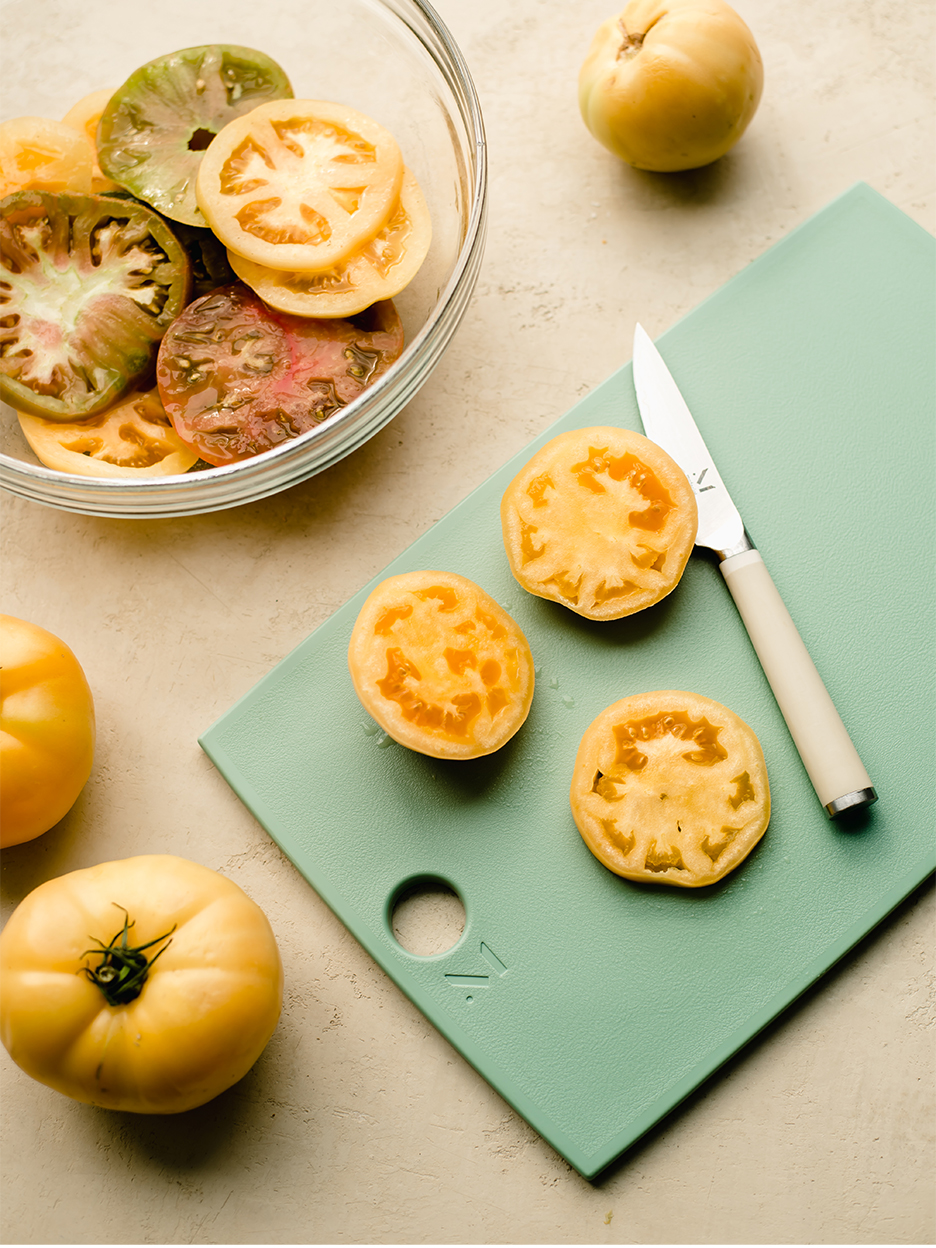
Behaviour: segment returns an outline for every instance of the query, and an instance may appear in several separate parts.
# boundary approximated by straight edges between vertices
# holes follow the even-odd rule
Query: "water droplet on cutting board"
[[[575,706],[575,701],[573,697],[569,695],[565,695],[562,699],[562,703],[568,708]]]

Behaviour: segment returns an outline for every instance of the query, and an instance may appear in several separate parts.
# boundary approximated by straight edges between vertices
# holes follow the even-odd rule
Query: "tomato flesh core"
[[[104,410],[152,367],[159,340],[190,294],[190,266],[183,249],[159,217],[144,206],[105,197],[22,192],[4,199],[0,208],[0,395],[16,409],[56,420],[70,420]]]
[[[403,330],[392,301],[378,303],[354,320],[321,320],[274,312],[245,286],[236,284],[218,289],[189,305],[168,331],[159,352],[157,379],[162,401],[178,434],[207,462],[217,466],[250,458],[312,429],[343,408],[389,368],[403,350]]]

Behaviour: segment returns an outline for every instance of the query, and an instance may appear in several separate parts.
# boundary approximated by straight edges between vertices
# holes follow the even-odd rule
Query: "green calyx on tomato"
[[[186,305],[191,289],[191,267],[186,253],[162,218],[141,204],[103,196],[24,191],[0,200],[0,396],[17,410],[55,420],[69,420],[102,412],[150,371],[165,330]]]
[[[128,912],[124,909],[124,925],[106,946],[99,938],[92,937],[101,949],[86,950],[82,957],[91,956],[100,957],[102,962],[96,967],[83,967],[85,974],[101,991],[109,1004],[115,1006],[128,1004],[139,996],[147,979],[150,967],[168,947],[176,925],[167,933],[138,946],[130,946],[128,941],[129,929],[134,926],[134,921],[130,920]],[[147,959],[146,951],[157,945],[163,945],[153,956]]]
[[[136,70],[111,98],[99,121],[97,140],[99,166],[106,175],[173,220],[203,227],[207,225],[194,197],[196,177],[204,152],[216,134],[229,122],[270,100],[292,98],[293,92],[286,74],[272,59],[253,49],[229,45],[202,45],[159,57]]]

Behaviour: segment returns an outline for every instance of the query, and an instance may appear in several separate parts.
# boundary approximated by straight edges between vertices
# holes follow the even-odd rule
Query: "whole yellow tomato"
[[[204,1104],[242,1078],[258,1058],[276,1027],[282,1004],[283,970],[274,935],[264,913],[236,884],[204,866],[171,855],[145,855],[78,870],[41,884],[18,905],[0,936],[0,1039],[16,1063],[33,1078],[76,1100],[105,1108],[151,1114],[175,1114]]]
[[[723,0],[631,0],[620,15],[605,22],[597,32],[579,75],[579,101],[583,119],[595,138],[624,161],[638,168],[660,172],[685,170],[709,164],[729,150],[743,134],[758,107],[763,85],[763,63],[753,35],[739,15]]]
[[[26,842],[49,830],[69,811],[87,781],[91,770],[95,739],[95,718],[92,694],[80,664],[68,646],[57,637],[37,625],[6,615],[0,615],[0,846],[6,847]]]

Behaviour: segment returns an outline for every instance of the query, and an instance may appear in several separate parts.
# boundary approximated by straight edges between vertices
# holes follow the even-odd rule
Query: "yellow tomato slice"
[[[730,709],[702,695],[680,691],[655,691],[624,698],[605,709],[585,731],[576,757],[569,798],[575,822],[590,851],[612,872],[632,880],[688,887],[715,883],[738,865],[764,835],[770,816],[770,792],[762,748],[753,730]]]
[[[76,103],[63,118],[63,123],[70,126],[85,135],[95,154],[92,172],[91,192],[98,194],[121,189],[119,185],[108,178],[102,173],[97,160],[97,127],[104,109],[113,95],[113,89],[105,88],[91,93]]]
[[[533,662],[526,638],[511,616],[478,585],[461,575],[440,571],[417,571],[386,578],[368,597],[353,628],[348,657],[353,684],[365,709],[394,740],[412,750],[437,758],[467,759],[486,755],[500,748],[518,731],[528,715],[534,688]]]
[[[599,426],[560,434],[535,454],[506,489],[500,509],[505,547],[514,576],[531,594],[560,603],[579,614],[594,620],[613,620],[653,605],[673,590],[681,577],[695,541],[698,520],[696,503],[689,481],[675,462],[656,444],[631,430]]]
[[[392,135],[375,121],[352,109],[331,102],[289,99],[269,101],[223,127],[207,148],[199,168],[196,189],[198,205],[213,231],[234,253],[268,268],[301,272],[318,271],[339,262],[381,230],[398,200],[403,174],[402,156]]]
[[[44,465],[60,471],[85,476],[145,478],[186,473],[199,458],[177,435],[155,389],[147,392],[134,392],[106,411],[81,421],[59,422],[17,412],[23,433],[35,454]]]
[[[355,315],[378,301],[394,297],[414,278],[428,251],[432,233],[429,212],[417,181],[409,170],[405,168],[400,197],[388,220],[375,236],[344,260],[326,270],[312,273],[286,272],[264,267],[228,251],[228,259],[235,273],[269,306],[294,315],[322,318],[345,317]]]
[[[95,152],[89,140],[71,125],[41,117],[25,116],[0,123],[0,198],[26,189],[60,193],[67,191],[84,194],[91,191]]]

